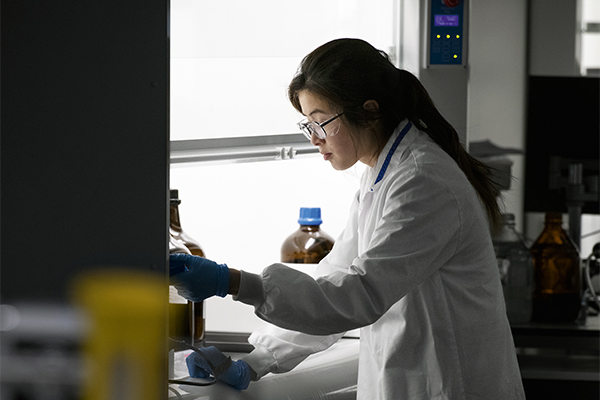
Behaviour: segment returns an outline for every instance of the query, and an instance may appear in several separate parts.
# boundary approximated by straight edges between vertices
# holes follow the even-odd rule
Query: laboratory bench
[[[552,324],[530,323],[511,326],[523,382],[528,400],[574,399],[583,400],[600,398],[600,317],[588,317],[584,324]],[[290,400],[309,399],[326,399],[343,400],[356,398],[359,340],[355,338],[343,338],[329,349],[311,356],[292,371],[284,374],[268,374],[244,391],[238,391],[222,383],[202,387],[185,384],[170,384],[169,399],[197,400],[259,399],[264,400],[285,398]],[[248,334],[208,332],[206,338],[206,346],[214,345],[235,359],[252,350],[252,346],[247,341]],[[179,359],[181,373],[186,374],[184,361]]]
[[[596,400],[600,398],[600,318],[596,316],[589,316],[584,323],[546,324],[533,322],[511,326],[523,382],[528,400],[545,399],[574,399],[583,400],[592,399]]]
[[[359,343],[358,338],[342,338],[330,348],[322,352],[310,356],[290,372],[282,374],[269,374],[257,381],[251,383],[247,390],[240,391],[220,382],[206,386],[196,386],[185,383],[169,383],[169,399],[194,400],[279,400],[283,399],[290,400],[320,399],[335,400],[356,400],[358,365]],[[242,334],[211,332],[207,332],[205,346],[215,346],[235,360],[252,350],[252,346],[246,342],[248,334]],[[185,352],[180,352],[175,359],[175,378],[184,376],[188,373],[184,360]],[[207,383],[211,381],[189,378],[182,378],[197,383]]]

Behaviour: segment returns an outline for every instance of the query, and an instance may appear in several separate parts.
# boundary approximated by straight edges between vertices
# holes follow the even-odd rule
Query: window
[[[279,135],[299,132],[295,124],[300,118],[287,99],[286,89],[303,57],[318,46],[332,39],[343,37],[359,37],[385,51],[397,60],[399,37],[399,0],[310,0],[296,1],[264,0],[258,1],[236,0],[202,1],[192,0],[171,0],[171,137],[173,141]],[[230,145],[234,147],[238,144],[234,140]],[[184,143],[188,147],[194,143]]]
[[[600,2],[592,0],[583,0],[582,5],[581,32],[581,58],[580,63],[582,76],[596,76],[600,75],[600,45]]]

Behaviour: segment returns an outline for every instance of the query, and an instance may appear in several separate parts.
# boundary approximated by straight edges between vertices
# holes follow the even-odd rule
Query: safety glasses
[[[335,120],[340,117],[344,113],[340,113],[329,119],[321,123],[313,121],[309,121],[305,119],[299,122],[298,126],[309,141],[313,134],[320,139],[325,140],[328,134],[324,127]],[[334,131],[329,132],[329,137],[334,135],[338,132]]]

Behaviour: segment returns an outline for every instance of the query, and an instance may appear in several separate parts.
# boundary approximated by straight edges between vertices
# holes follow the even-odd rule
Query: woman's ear
[[[368,123],[375,127],[379,124],[381,115],[378,102],[375,100],[368,100],[363,103],[363,108],[366,112],[367,117],[368,119]]]
[[[368,100],[363,104],[363,108],[370,113],[377,114],[379,113],[379,106],[377,101],[373,100]]]

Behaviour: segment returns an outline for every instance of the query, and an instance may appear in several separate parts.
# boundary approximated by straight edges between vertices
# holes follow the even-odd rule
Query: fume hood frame
[[[318,148],[314,146],[300,133],[273,135],[245,137],[172,141],[170,143],[170,161],[172,166],[194,163],[194,164],[235,163],[265,161],[288,160],[301,156],[319,154]]]

